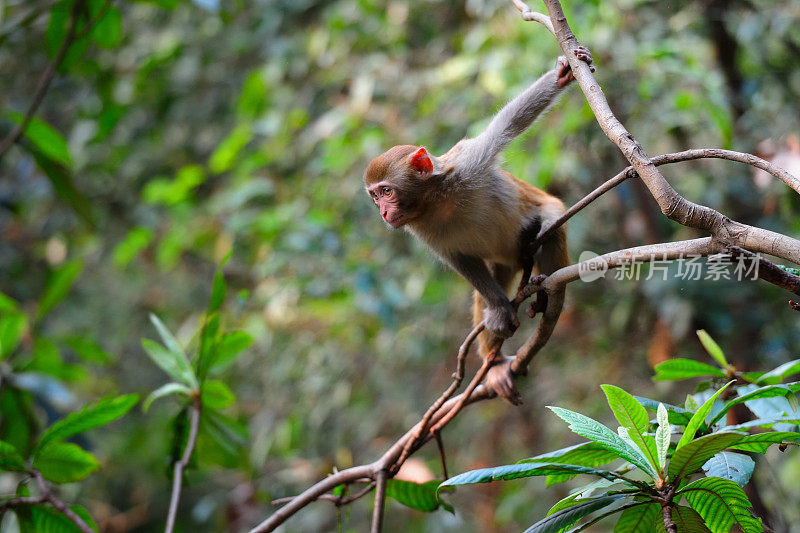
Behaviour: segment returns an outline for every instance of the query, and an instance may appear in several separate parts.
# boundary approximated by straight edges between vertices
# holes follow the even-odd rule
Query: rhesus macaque
[[[365,186],[385,222],[393,228],[403,227],[423,242],[474,287],[473,323],[485,320],[485,331],[479,336],[479,352],[483,358],[493,357],[485,383],[502,397],[514,404],[521,402],[510,371],[511,358],[496,353],[500,340],[510,337],[520,323],[506,294],[516,273],[522,270],[529,275],[534,264],[539,274],[547,275],[568,264],[565,228],[561,227],[533,254],[529,246],[542,229],[564,212],[563,203],[557,198],[516,178],[502,169],[498,155],[514,138],[524,132],[574,78],[567,58],[558,57],[556,68],[543,75],[527,89],[501,109],[483,132],[475,138],[462,140],[440,157],[432,156],[424,147],[408,145],[395,146],[371,161],[364,175]],[[591,66],[592,58],[588,49],[581,47],[574,52],[578,58]]]

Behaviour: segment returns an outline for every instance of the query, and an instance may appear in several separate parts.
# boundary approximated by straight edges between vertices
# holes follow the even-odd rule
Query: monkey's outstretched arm
[[[501,338],[509,338],[519,325],[519,321],[510,302],[503,289],[493,277],[483,260],[477,257],[463,254],[454,254],[444,258],[450,265],[476,289],[486,303],[484,314],[485,328]]]

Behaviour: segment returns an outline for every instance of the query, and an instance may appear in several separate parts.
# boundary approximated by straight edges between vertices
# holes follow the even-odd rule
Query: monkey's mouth
[[[401,227],[407,223],[408,218],[405,214],[399,214],[396,216],[384,218],[385,222],[393,228],[397,229]]]

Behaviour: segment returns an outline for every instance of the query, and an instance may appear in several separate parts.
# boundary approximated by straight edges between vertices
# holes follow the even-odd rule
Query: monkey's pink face
[[[381,182],[368,188],[368,192],[377,206],[384,221],[394,228],[401,228],[408,220],[408,215],[400,206],[398,195],[394,188],[385,182]]]

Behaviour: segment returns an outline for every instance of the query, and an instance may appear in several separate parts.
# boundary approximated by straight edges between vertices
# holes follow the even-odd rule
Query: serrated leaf
[[[37,314],[37,318],[41,318],[51,311],[68,293],[73,284],[80,274],[83,268],[82,261],[74,260],[64,264],[51,274],[44,292],[39,302],[39,306]]]
[[[672,510],[672,517],[678,528],[678,533],[710,533],[710,532],[701,516],[692,508],[684,506],[675,506]],[[658,528],[663,528],[663,519],[657,517],[655,521]]]
[[[203,406],[213,409],[220,410],[232,405],[235,401],[235,396],[226,384],[217,380],[209,380],[202,384],[201,393],[201,399]]]
[[[694,413],[681,407],[665,403],[663,404],[667,409],[670,423],[675,425],[686,426],[691,419]],[[639,396],[634,396],[635,399],[646,408],[652,411],[657,411],[658,407],[662,402]]]
[[[707,476],[719,477],[733,481],[739,485],[743,486],[748,483],[754,469],[755,463],[749,456],[742,454],[726,451],[715,454],[701,467]]]
[[[68,483],[82,480],[100,468],[99,464],[92,454],[84,450],[75,443],[52,442],[39,449],[34,458],[33,467],[40,472],[44,478],[55,483]]]
[[[654,468],[647,461],[643,460],[640,454],[611,430],[602,424],[584,415],[563,408],[548,406],[555,414],[567,422],[571,430],[575,433],[600,444],[614,452],[621,458],[626,460],[645,472],[652,473]]]
[[[690,506],[703,518],[708,528],[714,533],[728,533],[733,525],[737,525],[744,533],[763,533],[763,526],[761,520],[753,517],[748,510],[752,506],[741,488],[735,482],[715,477],[706,477],[693,482],[677,492],[685,497]]]
[[[657,412],[657,417],[658,425],[655,436],[658,464],[658,468],[663,472],[665,468],[669,448],[671,431],[671,426],[669,423],[667,409],[660,403]]]
[[[104,398],[77,411],[68,415],[48,428],[41,437],[37,445],[38,450],[51,442],[62,441],[84,432],[110,423],[124,416],[139,400],[138,394],[130,394],[121,396]]]
[[[709,423],[710,426],[720,421],[731,408],[738,404],[755,400],[771,398],[782,397],[793,393],[791,389],[788,385],[768,385],[751,391],[732,399],[725,403],[719,413],[716,414]],[[739,389],[738,393],[743,392]]]
[[[674,381],[703,376],[725,377],[725,373],[718,368],[704,363],[689,359],[681,358],[677,358],[662,362],[654,367],[656,374],[653,378],[654,381]]]
[[[4,441],[0,441],[0,470],[11,471],[24,471],[26,470],[23,458],[12,444]]]
[[[705,330],[698,330],[696,333],[701,343],[710,356],[724,369],[727,369],[729,365],[722,350],[719,346]]]
[[[660,505],[656,503],[643,503],[643,504],[627,509],[622,513],[614,529],[614,533],[653,533],[653,523],[660,514]]]
[[[627,436],[631,439],[633,448],[641,453],[644,459],[654,468],[658,468],[658,463],[655,444],[652,438],[646,434],[649,423],[647,411],[634,397],[622,389],[612,385],[601,385],[608,402],[618,421],[622,426],[628,428]],[[655,474],[655,470],[651,469],[651,473]]]
[[[731,380],[710,397],[703,404],[692,417],[687,425],[683,434],[677,445],[676,450],[678,450],[683,446],[692,441],[697,431],[701,426],[705,426],[705,420],[712,408],[716,399],[720,396],[725,389],[733,383]],[[711,427],[712,423],[706,427]]]
[[[594,442],[583,443],[518,461],[519,463],[534,462],[555,462],[565,464],[571,464],[594,467],[606,464],[619,459],[616,453],[609,451],[606,447]],[[573,478],[577,474],[558,474],[546,476],[546,486],[549,487],[555,484],[567,481]]]
[[[439,489],[450,486],[484,483],[501,480],[510,480],[531,477],[558,474],[586,474],[593,475],[610,480],[625,480],[624,476],[608,471],[584,466],[554,463],[519,463],[506,465],[469,471],[450,478],[439,485]]]
[[[198,388],[197,379],[187,358],[180,352],[176,352],[168,349],[156,342],[146,338],[141,341],[144,349],[154,363],[162,369],[169,376],[174,380],[184,384],[194,390]]]
[[[743,451],[764,454],[770,446],[774,444],[789,443],[796,445],[800,444],[800,433],[796,432],[767,432],[747,436],[729,448]]]
[[[606,507],[625,497],[621,495],[611,495],[598,498],[568,508],[548,516],[526,529],[524,533],[556,533],[564,528],[573,524],[582,518],[598,510]]]
[[[191,395],[192,390],[182,384],[173,382],[174,383],[168,383],[160,387],[148,395],[143,404],[142,408],[144,412],[147,412],[154,401],[163,397],[174,394],[182,394],[188,397]]]
[[[447,510],[453,512],[452,506],[448,505],[439,498],[437,490],[440,483],[437,479],[423,483],[416,483],[408,481],[395,479],[391,479],[387,481],[386,496],[393,498],[403,505],[416,510],[424,512],[432,512],[436,510],[441,506]]]
[[[745,435],[738,433],[718,432],[695,439],[675,451],[669,463],[668,472],[671,479],[675,480],[689,475],[700,469],[703,464],[711,457],[717,453],[741,441]]]
[[[28,326],[27,318],[24,314],[18,313],[11,313],[0,318],[0,361],[5,359],[15,350]]]
[[[628,428],[620,426],[618,429],[618,435],[630,448],[635,455],[639,458],[642,463],[647,464],[648,470],[645,471],[650,474],[653,479],[657,479],[659,474],[655,471],[657,467],[651,464],[650,460],[634,441],[630,435],[631,430]],[[655,447],[654,445],[650,451],[652,453],[653,461],[657,461],[656,456]],[[650,437],[650,441],[652,442],[652,437]]]

